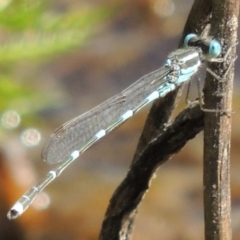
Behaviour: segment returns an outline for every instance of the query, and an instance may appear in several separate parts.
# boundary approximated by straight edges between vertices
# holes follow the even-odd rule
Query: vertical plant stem
[[[215,63],[209,64],[209,68],[222,78],[225,77],[221,81],[208,74],[206,81],[204,90],[205,96],[205,109],[217,110],[211,111],[205,113],[204,146],[204,204],[205,226],[205,240],[230,240],[232,237],[231,229],[230,180],[230,149],[231,127],[232,103],[232,96],[234,73],[234,69],[235,47],[234,47],[224,63]],[[223,48],[223,57],[228,49],[236,43],[237,39],[238,14],[239,8],[239,0],[213,0],[212,19],[212,23],[211,34],[221,40]],[[224,76],[227,70],[228,74]]]

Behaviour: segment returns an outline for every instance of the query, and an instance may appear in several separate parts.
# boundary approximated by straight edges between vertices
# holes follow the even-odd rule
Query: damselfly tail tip
[[[19,212],[15,211],[17,210],[12,209],[8,212],[7,216],[9,220],[11,220],[15,219],[19,216]]]
[[[10,210],[7,214],[8,219],[11,220],[15,219],[21,215],[23,211],[23,206],[22,204],[17,202]]]

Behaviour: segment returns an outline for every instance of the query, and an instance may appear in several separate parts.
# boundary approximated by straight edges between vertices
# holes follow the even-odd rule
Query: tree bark
[[[217,63],[209,64],[209,68],[223,80],[216,79],[210,74],[207,75],[204,91],[205,108],[207,109],[205,115],[204,142],[204,205],[205,227],[205,240],[230,240],[232,237],[231,229],[230,174],[230,153],[231,131],[232,100],[232,96],[234,73],[234,61],[236,52],[236,48],[234,47],[224,63]],[[235,45],[237,41],[238,13],[239,9],[239,0],[213,0],[211,34],[221,40],[223,47],[223,57],[231,46]],[[223,75],[229,70],[226,76]]]

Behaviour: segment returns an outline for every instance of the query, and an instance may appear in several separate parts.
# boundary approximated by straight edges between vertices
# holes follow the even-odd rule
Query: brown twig
[[[234,72],[233,65],[222,81],[216,79],[208,73],[205,86],[205,108],[215,110],[215,112],[206,112],[205,117],[204,144],[204,200],[205,222],[205,240],[231,240],[231,220],[230,197],[230,149],[231,127],[232,101],[232,96]],[[226,54],[226,51],[237,42],[238,10],[239,12],[239,0],[213,0],[212,25],[211,32],[213,36],[217,36],[223,44],[223,53]],[[235,57],[235,48],[233,48],[226,61],[220,64],[210,64],[211,69],[218,75],[222,77]]]

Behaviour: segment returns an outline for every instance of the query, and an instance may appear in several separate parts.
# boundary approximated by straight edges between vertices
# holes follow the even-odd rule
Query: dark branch
[[[106,213],[102,228],[100,239],[119,239],[119,235],[123,239],[127,239],[129,228],[124,224],[126,220],[132,219],[137,207],[141,201],[145,193],[149,187],[149,183],[154,173],[159,166],[180,150],[188,141],[196,136],[203,128],[203,124],[204,114],[200,109],[198,104],[193,104],[195,105],[186,109],[177,117],[172,125],[168,126],[162,134],[150,142],[146,148],[142,152],[139,156],[138,161],[134,161],[126,177],[113,195],[109,206]],[[127,227],[127,229],[123,229],[121,226]],[[121,229],[120,235],[119,233],[119,229]]]

